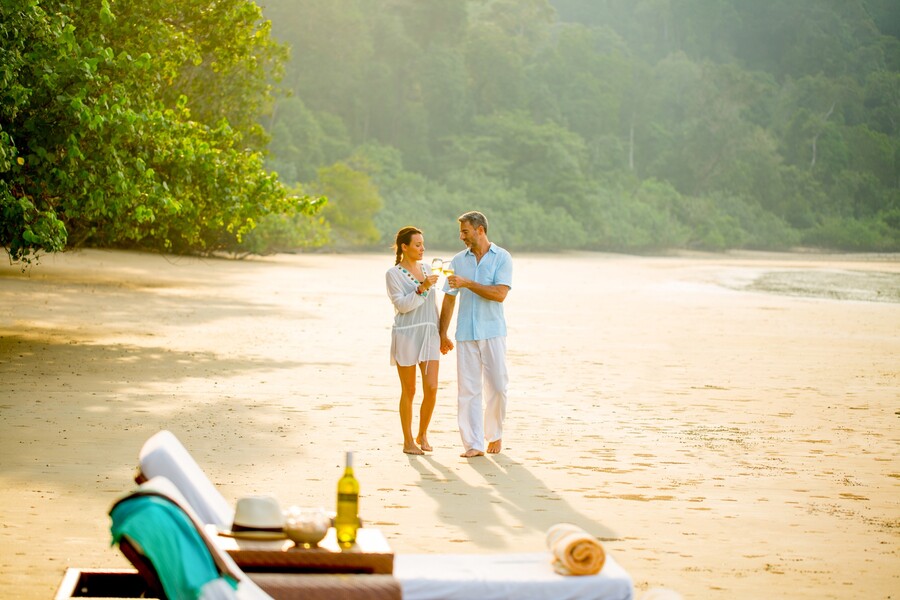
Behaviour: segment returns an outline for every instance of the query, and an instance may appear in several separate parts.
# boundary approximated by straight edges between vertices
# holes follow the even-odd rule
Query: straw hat
[[[237,502],[231,530],[221,531],[222,534],[238,538],[257,539],[281,539],[285,538],[284,529],[284,516],[277,500],[270,496],[250,496],[241,498]]]

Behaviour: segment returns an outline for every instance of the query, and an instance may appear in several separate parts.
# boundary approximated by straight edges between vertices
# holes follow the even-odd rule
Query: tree
[[[317,181],[312,185],[316,192],[329,198],[329,200],[322,213],[331,226],[333,243],[340,247],[368,246],[378,242],[381,236],[374,224],[374,216],[382,208],[382,200],[376,187],[367,173],[353,168],[345,162],[341,162],[319,169]]]
[[[108,0],[74,0],[46,7],[38,0],[24,0],[14,9],[7,3],[0,4],[0,25],[12,43],[4,46],[4,76],[0,82],[3,116],[0,194],[2,243],[13,260],[29,260],[33,254],[89,244],[138,247],[185,252],[210,252],[237,244],[263,214],[314,210],[317,205],[308,198],[293,198],[274,175],[264,170],[260,130],[250,122],[250,114],[264,106],[269,88],[250,77],[244,89],[227,65],[278,61],[265,27],[238,29],[240,40],[218,48],[210,44],[214,20],[197,15],[227,7],[221,2],[158,0],[126,4],[118,17]],[[182,78],[186,70],[205,67],[204,97],[187,98]],[[198,118],[191,104],[217,98],[222,106],[245,103],[226,116],[215,110]],[[260,10],[250,1],[226,3],[245,25]],[[196,29],[185,29],[183,22],[194,22]]]
[[[396,232],[398,214],[435,231],[427,237],[455,242],[455,232],[444,225],[474,203],[501,216],[507,240],[525,249],[554,247],[654,251],[670,245],[705,249],[787,247],[799,240],[835,240],[845,247],[846,232],[864,232],[873,248],[888,249],[897,237],[900,142],[898,103],[900,46],[892,20],[896,5],[886,0],[797,0],[792,2],[731,0],[387,0],[375,3],[364,0],[267,0],[267,14],[276,18],[277,34],[292,43],[293,57],[286,80],[307,111],[273,119],[273,164],[293,178],[341,161],[370,177],[385,205],[371,217],[385,242]],[[323,151],[323,142],[345,140],[343,156]],[[361,153],[378,154],[379,172],[357,161]],[[326,134],[344,127],[345,137]]]
[[[71,27],[65,18],[51,16],[43,11],[36,0],[30,0],[15,8],[5,2],[0,7],[0,37],[5,41],[0,47],[0,219],[0,242],[13,260],[25,259],[34,252],[51,252],[61,250],[66,244],[66,228],[53,209],[52,203],[41,196],[30,193],[30,188],[37,187],[28,172],[24,155],[28,148],[19,148],[19,125],[24,121],[35,98],[42,91],[36,80],[42,79],[51,84],[59,77],[59,73],[81,67],[89,69],[92,63],[87,60],[74,61],[66,50],[75,46]]]
[[[266,2],[266,17],[272,21],[272,35],[289,43],[291,58],[285,69],[284,84],[315,113],[331,113],[342,120],[352,140],[358,143],[367,139],[370,124],[371,94],[376,90],[371,87],[370,71],[382,68],[372,60],[373,44],[371,28],[359,0],[307,0],[303,2],[279,0]]]

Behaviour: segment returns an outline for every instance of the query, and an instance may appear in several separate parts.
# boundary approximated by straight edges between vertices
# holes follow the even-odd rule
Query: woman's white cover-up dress
[[[438,313],[436,300],[437,290],[434,286],[423,295],[416,294],[416,288],[421,284],[405,269],[396,265],[386,272],[386,283],[387,291],[395,310],[395,316],[392,331],[392,340],[390,353],[391,365],[412,366],[423,362],[440,359],[440,338],[438,328]],[[426,265],[421,266],[426,277],[431,274],[431,269]]]

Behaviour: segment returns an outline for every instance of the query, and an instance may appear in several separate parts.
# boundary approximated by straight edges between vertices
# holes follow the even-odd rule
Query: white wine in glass
[[[443,269],[443,271],[444,275],[448,277],[454,275],[454,270],[452,266],[448,263]]]
[[[434,258],[431,262],[431,269],[433,274],[440,275],[443,267],[443,260],[440,258]]]

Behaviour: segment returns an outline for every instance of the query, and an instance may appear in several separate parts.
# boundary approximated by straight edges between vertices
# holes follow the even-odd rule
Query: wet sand
[[[384,532],[396,552],[512,552],[541,550],[545,529],[555,522],[572,521],[602,538],[607,549],[632,574],[638,591],[662,585],[691,598],[891,598],[900,586],[900,256],[741,253],[650,258],[595,254],[516,255],[513,291],[508,296],[510,400],[502,455],[462,460],[455,420],[455,356],[443,359],[429,456],[404,456],[396,411],[399,383],[387,357],[392,309],[384,291],[383,271],[392,263],[391,255],[282,255],[243,261],[168,257],[128,252],[86,251],[48,257],[25,274],[15,265],[0,268],[0,598],[51,598],[66,567],[128,567],[109,539],[107,509],[130,486],[140,445],[160,428],[175,431],[229,501],[248,494],[272,493],[284,504],[332,507],[344,449],[356,450],[364,519]]]

